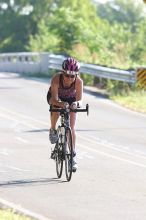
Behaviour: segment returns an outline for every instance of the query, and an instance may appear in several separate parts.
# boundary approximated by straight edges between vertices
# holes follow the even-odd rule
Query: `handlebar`
[[[51,107],[53,106],[51,104],[50,107],[49,111],[52,112],[68,113],[71,112],[87,112],[87,115],[89,115],[89,106],[90,105],[86,104],[86,108],[79,108],[75,109],[67,108],[64,109]]]

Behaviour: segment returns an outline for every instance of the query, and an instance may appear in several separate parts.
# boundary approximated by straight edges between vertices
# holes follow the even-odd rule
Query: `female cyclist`
[[[54,76],[51,81],[51,85],[48,92],[47,96],[47,100],[50,105],[56,106],[62,108],[70,107],[71,108],[76,109],[77,107],[81,107],[82,103],[83,85],[83,81],[80,77],[79,75],[80,65],[78,61],[71,57],[65,59],[62,64],[62,71]],[[51,125],[49,133],[49,138],[51,143],[53,144],[57,141],[58,135],[57,137],[56,124],[59,117],[59,113],[57,112],[52,112],[50,117],[51,123]],[[75,131],[76,113],[72,112],[70,114],[70,125],[72,130],[73,146],[74,152],[73,167],[73,171],[75,172],[77,168],[76,157],[75,159],[76,153],[75,148],[76,136]]]

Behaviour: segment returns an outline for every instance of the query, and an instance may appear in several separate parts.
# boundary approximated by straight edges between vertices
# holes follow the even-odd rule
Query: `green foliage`
[[[90,85],[88,86],[93,85],[94,80],[94,76],[91,76],[83,73],[82,72],[81,77],[83,80],[85,85]]]
[[[107,84],[106,86],[108,93],[109,91],[110,96],[119,95],[128,95],[130,91],[132,88],[132,86],[128,83],[120,81],[111,80],[107,80]]]
[[[51,32],[45,23],[44,20],[40,20],[40,21],[38,25],[38,33],[34,35],[30,35],[29,39],[29,43],[26,47],[27,50],[30,51],[47,52],[47,51],[52,52],[58,52],[59,44],[59,39],[55,34]]]
[[[24,50],[24,45],[27,44],[28,40],[28,35],[26,35],[27,29],[27,17],[23,16],[24,15],[20,16],[16,13],[10,9],[10,10],[4,13],[0,13],[0,38],[1,44],[0,46],[1,52],[7,52],[16,51],[14,52],[21,51],[23,48]]]
[[[120,94],[114,95],[111,97],[112,99],[113,100],[121,105],[125,106],[126,107],[139,112],[146,113],[146,92],[142,91],[131,91],[127,94],[129,95],[122,95]]]
[[[50,30],[53,30],[58,37],[60,42],[59,49],[60,47],[60,52],[64,53],[68,53],[71,49],[74,43],[78,41],[79,26],[77,21],[75,18],[75,12],[72,11],[68,8],[60,7],[62,8],[58,8],[55,12],[55,16],[52,17],[49,21]]]
[[[93,4],[91,0],[42,0],[36,0],[17,0],[13,1],[7,0],[0,0],[0,52],[36,51],[45,51],[54,53],[65,54],[73,56],[82,62],[100,64],[120,68],[128,68],[145,65],[146,55],[146,37],[145,39],[146,31],[146,18],[143,12],[143,4],[136,4],[136,2],[132,0],[116,0],[110,1],[105,4]]]
[[[97,12],[98,16],[109,21],[111,24],[115,23],[119,23],[120,25],[125,23],[128,24],[131,31],[134,32],[138,23],[142,21],[144,14],[142,1],[141,4],[139,4],[135,1],[131,0],[113,0],[115,1],[110,1],[105,4],[99,4],[97,7]]]
[[[3,220],[31,220],[31,218],[23,216],[23,215],[16,214],[14,210],[7,209],[9,210],[0,210],[0,219]]]

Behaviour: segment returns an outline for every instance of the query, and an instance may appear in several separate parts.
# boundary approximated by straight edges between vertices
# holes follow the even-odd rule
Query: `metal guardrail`
[[[25,52],[23,53],[8,53],[0,54],[0,71],[11,72],[26,73],[48,73],[50,68],[51,69],[61,70],[62,68],[61,66],[63,61],[66,57],[61,55],[57,55],[46,53],[33,53]],[[136,71],[128,71],[105,67],[97,65],[91,64],[81,63],[80,62],[81,66],[80,72],[98,77],[103,78],[111,79],[119,81],[123,81],[131,83],[135,83],[136,81]]]
[[[80,72],[83,73],[91,75],[102,78],[111,79],[119,81],[123,81],[131,83],[135,83],[136,80],[135,75],[135,71],[130,71],[120,70],[118,69],[105,67],[97,65],[91,64],[81,63],[80,62],[81,66]],[[51,54],[49,56],[49,68],[54,69],[61,70],[61,66],[63,61],[65,58],[65,57],[61,55],[57,55]]]

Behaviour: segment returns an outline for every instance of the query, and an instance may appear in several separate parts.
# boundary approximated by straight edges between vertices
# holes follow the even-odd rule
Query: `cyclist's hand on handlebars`
[[[68,102],[63,102],[63,109],[65,109],[69,108],[69,106]]]
[[[73,102],[70,106],[70,108],[74,110],[75,109],[77,109],[77,102]]]

